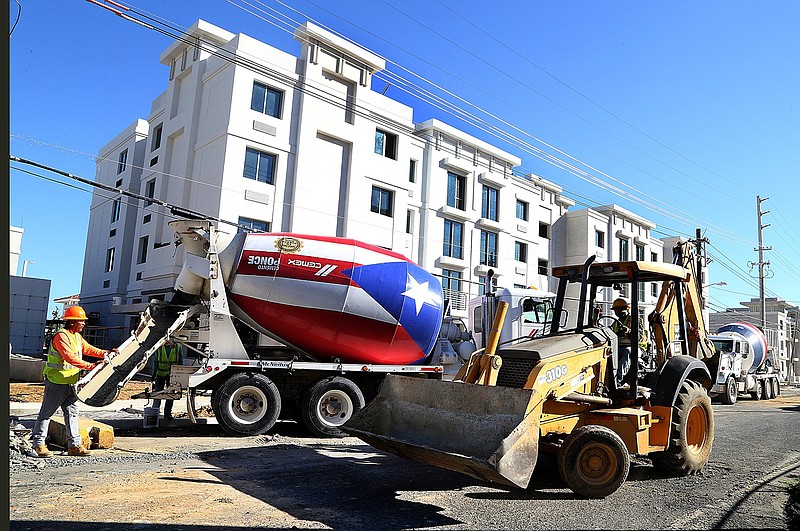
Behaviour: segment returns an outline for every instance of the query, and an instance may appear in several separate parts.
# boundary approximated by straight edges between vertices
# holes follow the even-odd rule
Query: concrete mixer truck
[[[716,334],[708,337],[714,344],[718,354],[716,380],[710,391],[711,396],[720,398],[724,404],[735,404],[739,394],[749,393],[754,400],[773,399],[780,394],[779,374],[774,368],[768,355],[768,346],[764,334],[756,327],[747,323],[731,323],[719,328]]]
[[[481,325],[447,316],[441,285],[435,277],[400,254],[350,239],[281,233],[242,233],[232,236],[216,230],[210,221],[183,220],[170,223],[186,253],[171,302],[153,301],[141,317],[139,325],[118,349],[120,353],[86,375],[77,385],[78,399],[91,406],[101,406],[115,401],[120,389],[138,372],[145,368],[149,357],[170,337],[183,345],[187,365],[173,366],[168,387],[164,391],[143,393],[140,397],[170,399],[187,398],[187,411],[192,421],[196,421],[195,395],[209,391],[216,420],[225,431],[235,435],[253,435],[267,432],[280,417],[299,420],[316,436],[344,436],[339,428],[372,398],[386,375],[395,373],[433,379],[452,378],[476,348],[471,335],[481,338]],[[500,289],[493,299],[507,301],[512,307],[505,334],[530,335],[541,330],[554,294],[525,290]],[[471,310],[482,303],[471,301]]]

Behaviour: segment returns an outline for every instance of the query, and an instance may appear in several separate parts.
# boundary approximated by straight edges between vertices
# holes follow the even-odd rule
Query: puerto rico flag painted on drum
[[[320,360],[338,359],[348,363],[405,364],[423,362],[433,348],[442,322],[443,301],[441,284],[435,277],[398,253],[350,239],[280,233],[246,234],[233,273],[227,282],[233,314],[263,332]]]

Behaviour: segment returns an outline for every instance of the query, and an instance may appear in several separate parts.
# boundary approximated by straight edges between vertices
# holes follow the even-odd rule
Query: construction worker
[[[152,373],[153,377],[154,391],[160,391],[164,389],[169,382],[171,369],[172,365],[182,364],[182,349],[180,344],[175,342],[170,337],[166,343],[159,348],[153,359]],[[164,413],[164,418],[169,421],[173,418],[172,414],[173,400],[165,400]],[[153,408],[160,409],[161,399],[154,399]]]
[[[619,353],[619,362],[617,370],[617,380],[622,382],[630,369],[632,348],[630,335],[631,331],[631,321],[630,306],[624,299],[618,298],[612,303],[612,309],[615,313],[616,319],[611,327],[618,337]],[[641,351],[646,351],[648,345],[647,332],[642,318],[638,318],[638,334],[639,338],[638,349]]]
[[[34,450],[38,457],[52,457],[52,452],[45,445],[50,419],[59,407],[62,411],[66,429],[68,446],[67,453],[71,456],[87,456],[90,452],[84,447],[79,431],[77,397],[72,385],[78,382],[81,370],[91,370],[115,350],[108,351],[97,348],[88,343],[81,335],[88,317],[81,306],[71,306],[66,308],[62,318],[65,322],[64,327],[58,330],[51,341],[44,370],[44,392],[41,407],[32,434]],[[84,361],[84,355],[102,359],[97,363]]]

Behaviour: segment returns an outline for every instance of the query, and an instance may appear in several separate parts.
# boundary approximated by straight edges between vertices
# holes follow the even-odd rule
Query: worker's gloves
[[[621,332],[626,335],[630,333],[630,328],[626,326],[622,326],[621,328]]]

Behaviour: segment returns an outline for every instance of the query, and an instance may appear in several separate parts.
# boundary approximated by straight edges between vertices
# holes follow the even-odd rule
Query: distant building
[[[759,298],[753,298],[749,301],[741,302],[742,308],[727,308],[725,312],[710,313],[710,327],[713,331],[727,324],[734,322],[744,322],[752,324],[762,329],[766,337],[769,349],[769,357],[775,367],[785,379],[791,374],[797,376],[797,367],[789,367],[793,357],[797,357],[795,348],[797,339],[796,328],[796,320],[799,308],[779,298],[765,298],[765,312],[766,322],[761,324],[761,304]]]
[[[17,274],[19,260],[21,252],[21,242],[24,231],[24,229],[19,227],[10,226],[9,243],[9,247],[10,263],[9,272],[12,276]]]
[[[554,257],[553,231],[558,219],[575,203],[561,194],[561,187],[538,177],[513,174],[521,159],[438,120],[414,123],[413,109],[372,89],[372,75],[385,67],[383,59],[312,24],[301,25],[294,34],[302,47],[298,58],[242,34],[233,34],[200,20],[188,32],[188,39],[203,39],[202,50],[183,39],[170,45],[161,55],[168,89],[155,99],[148,119],[138,119],[99,150],[96,181],[259,230],[307,233],[353,238],[399,252],[441,277],[446,296],[455,314],[465,316],[467,299],[481,292],[482,280],[491,268],[499,285],[545,287]],[[184,258],[167,223],[176,215],[159,205],[97,190],[92,201],[80,298],[86,311],[98,314],[100,327],[130,327],[149,300],[168,298]],[[219,230],[235,232],[238,228],[220,223]],[[210,52],[215,49],[225,49],[225,59]]]
[[[22,228],[10,226],[10,239],[9,243],[10,259],[9,298],[9,340],[13,354],[36,355],[42,355],[43,347],[51,281],[47,279],[34,278],[16,275],[21,249],[21,242],[24,231]]]

